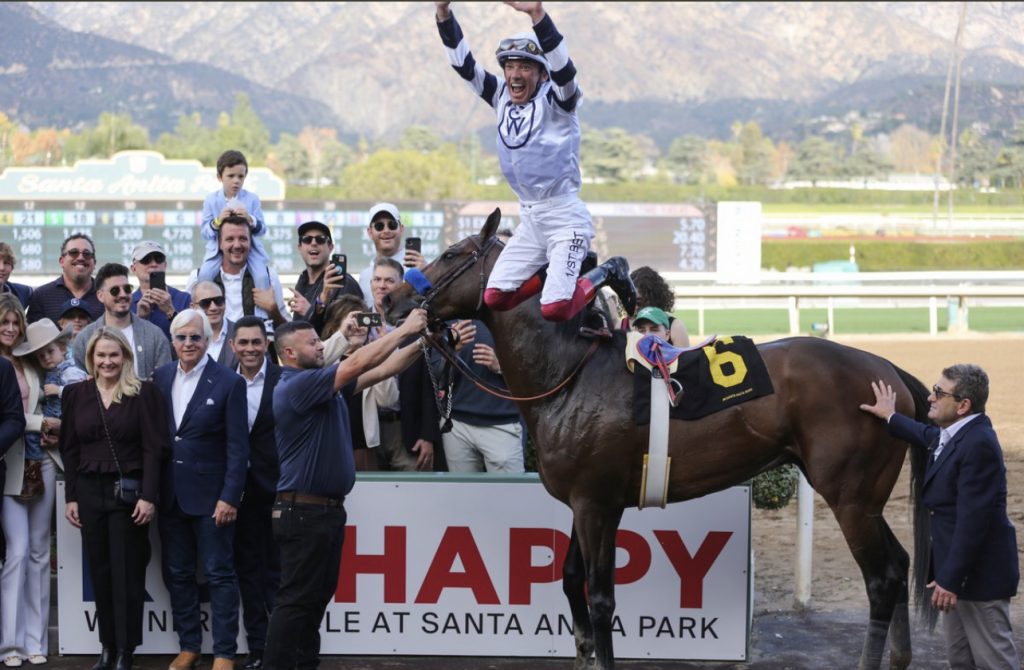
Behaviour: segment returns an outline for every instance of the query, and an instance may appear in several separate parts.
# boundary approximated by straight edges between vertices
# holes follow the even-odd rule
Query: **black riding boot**
[[[119,651],[113,670],[133,670],[133,649],[124,649]]]
[[[582,278],[590,282],[594,290],[605,285],[611,288],[618,296],[626,313],[631,316],[636,310],[636,289],[630,277],[628,261],[622,257],[612,257],[607,260],[585,274]]]
[[[115,654],[114,648],[102,647],[101,654],[96,664],[90,670],[113,670],[113,666]]]

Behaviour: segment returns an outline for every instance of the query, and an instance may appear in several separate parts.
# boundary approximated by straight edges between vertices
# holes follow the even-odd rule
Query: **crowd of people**
[[[98,268],[94,244],[86,234],[71,234],[61,245],[58,278],[35,289],[10,281],[17,262],[10,245],[0,242],[0,454],[4,486],[0,513],[6,550],[0,581],[0,659],[6,667],[47,663],[51,523],[57,473],[66,478],[64,518],[81,531],[95,597],[101,655],[92,670],[128,670],[141,640],[145,574],[150,557],[149,524],[155,520],[161,542],[161,563],[180,649],[169,670],[189,670],[199,664],[202,635],[197,574],[201,566],[210,593],[214,670],[234,668],[240,614],[248,642],[245,670],[318,667],[320,621],[336,585],[346,518],[344,503],[358,470],[524,472],[525,433],[517,407],[460,377],[451,388],[450,416],[440,415],[431,365],[418,341],[428,318],[416,309],[397,327],[380,319],[385,296],[402,282],[405,270],[428,265],[418,248],[403,246],[404,226],[397,206],[382,201],[369,209],[366,232],[376,253],[356,279],[337,255],[330,227],[316,220],[299,224],[297,250],[305,265],[289,299],[258,238],[266,229],[259,197],[243,188],[248,169],[244,154],[228,150],[216,162],[221,187],[205,200],[201,227],[208,251],[182,291],[166,284],[167,254],[156,241],[142,241],[132,250],[130,267],[109,261]],[[521,222],[492,269],[482,300],[491,310],[508,310],[539,293],[541,314],[551,321],[568,321],[599,297],[608,324],[618,323],[617,304],[638,330],[684,349],[690,345],[684,324],[672,314],[675,296],[657,272],[614,257],[584,272],[594,232],[589,213],[579,197],[580,89],[564,40],[540,2],[507,2],[531,18],[533,31],[500,41],[496,54],[503,81],[474,60],[448,2],[435,2],[435,22],[452,67],[496,113],[500,167],[520,199]],[[947,479],[925,504],[933,506],[935,605],[946,612],[951,660],[1015,663],[1006,607],[1017,586],[1015,539],[1005,511],[1005,467],[984,409],[988,382],[982,370],[948,367],[930,395],[937,430],[895,415],[891,389],[875,387],[877,403],[862,408],[889,422],[892,432],[925,445],[935,442],[970,480]],[[493,337],[480,320],[449,323],[463,361],[488,383],[503,385]]]

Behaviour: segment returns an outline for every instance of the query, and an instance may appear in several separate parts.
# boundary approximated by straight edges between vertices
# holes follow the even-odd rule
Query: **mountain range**
[[[309,124],[334,126],[346,137],[394,138],[411,124],[428,126],[448,138],[491,124],[491,113],[458,79],[448,65],[435,28],[432,3],[29,2],[0,4],[0,110],[24,123],[72,125],[93,120],[98,110],[127,111],[154,133],[173,128],[179,114],[197,110],[211,124],[217,112],[231,109],[236,90],[249,94],[258,113],[275,134]],[[557,2],[544,5],[565,37],[584,91],[583,122],[600,127],[617,126],[650,135],[662,147],[684,132],[726,138],[734,121],[757,120],[771,136],[796,139],[838,120],[857,118],[870,135],[909,121],[937,133],[947,71],[961,3],[703,3]],[[963,41],[961,120],[997,135],[1007,132],[1024,109],[1024,3],[969,3]],[[456,3],[452,6],[479,61],[494,72],[493,48],[498,38],[529,28],[528,17],[498,3]]]

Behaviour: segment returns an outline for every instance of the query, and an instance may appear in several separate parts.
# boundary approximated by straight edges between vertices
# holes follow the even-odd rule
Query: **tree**
[[[811,136],[799,144],[790,166],[789,174],[790,178],[809,180],[814,187],[819,180],[837,175],[839,166],[838,146],[821,137]]]
[[[585,176],[616,183],[632,180],[644,168],[644,152],[647,146],[640,137],[632,135],[622,128],[596,129],[587,127],[582,134],[581,149],[581,168]]]
[[[66,129],[58,131],[55,127],[48,127],[29,132],[15,132],[11,139],[11,145],[12,157],[16,165],[29,166],[49,166],[61,163],[63,156],[62,143],[70,136],[70,132]]]
[[[235,95],[235,105],[230,115],[223,113],[219,116],[215,135],[216,151],[218,156],[224,151],[231,149],[239,150],[245,155],[250,166],[261,164],[266,156],[269,148],[270,132],[252,107],[249,97],[242,92]]]
[[[666,167],[672,174],[675,182],[690,184],[706,183],[709,169],[707,142],[703,137],[692,135],[678,137],[670,144],[665,161]]]
[[[874,143],[861,141],[854,144],[856,149],[840,167],[839,173],[845,176],[862,178],[866,184],[869,178],[887,176],[893,169],[892,163],[877,149]]]
[[[310,179],[310,166],[305,148],[295,135],[288,133],[281,133],[277,143],[272,146],[267,155],[266,164],[276,173],[282,175],[286,182],[294,184],[305,182]]]
[[[987,141],[983,135],[973,128],[969,128],[959,135],[957,144],[956,175],[956,181],[960,184],[971,186],[987,185],[989,177],[996,165],[997,154],[991,143]]]
[[[423,126],[414,125],[407,128],[398,143],[398,149],[405,151],[418,151],[422,153],[427,153],[438,150],[441,146],[441,139],[430,129]]]
[[[453,150],[444,150],[426,153],[385,149],[372,154],[364,161],[351,164],[344,169],[341,182],[342,197],[364,200],[393,200],[410,199],[441,200],[465,197],[469,186],[469,175],[465,167],[457,158]]]
[[[903,124],[892,133],[890,139],[890,157],[896,171],[901,172],[933,174],[935,170],[936,158],[938,148],[937,140],[927,133],[910,124]]]
[[[747,184],[767,184],[771,182],[775,150],[771,140],[764,137],[759,125],[753,121],[749,121],[740,127],[737,137],[738,150],[737,175],[740,183]]]
[[[298,137],[298,141],[305,151],[308,164],[308,169],[313,185],[319,187],[324,179],[334,183],[339,179],[344,168],[353,158],[353,152],[349,147],[338,141],[336,128],[324,128],[304,127]]]
[[[216,144],[213,130],[204,126],[199,112],[195,112],[190,115],[182,115],[179,119],[174,133],[167,133],[161,134],[156,143],[156,149],[162,153],[168,158],[185,159],[195,159],[206,165],[214,165],[220,153]]]
[[[1007,142],[997,155],[994,169],[992,173],[994,181],[1003,188],[1024,187],[1024,121],[1018,121],[1011,132]]]
[[[83,129],[80,133],[70,136],[65,144],[65,155],[68,160],[76,160],[86,158],[107,158],[121,150],[146,149],[150,147],[147,129],[134,123],[130,115],[104,112],[99,115],[95,127]]]
[[[11,145],[13,137],[17,130],[17,125],[12,121],[2,112],[0,112],[0,170],[13,163],[13,153]]]

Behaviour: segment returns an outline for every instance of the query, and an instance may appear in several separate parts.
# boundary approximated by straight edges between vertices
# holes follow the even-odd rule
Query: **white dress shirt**
[[[266,373],[268,365],[266,359],[264,359],[263,365],[251,381],[242,373],[239,365],[238,374],[242,377],[246,384],[248,428],[251,431],[260,407],[263,392]]]
[[[218,339],[210,338],[207,348],[207,354],[215,361],[220,360],[220,355],[227,341],[227,320],[226,318],[222,320],[222,325],[219,333],[216,334]]]
[[[182,370],[180,362],[177,368],[171,391],[172,406],[176,430],[180,425],[187,407],[197,388],[198,384],[209,358],[205,355],[194,368],[187,373]]]
[[[939,444],[934,453],[933,458],[937,459],[946,446],[960,429],[980,414],[975,413],[966,416],[944,429],[941,429]]]

